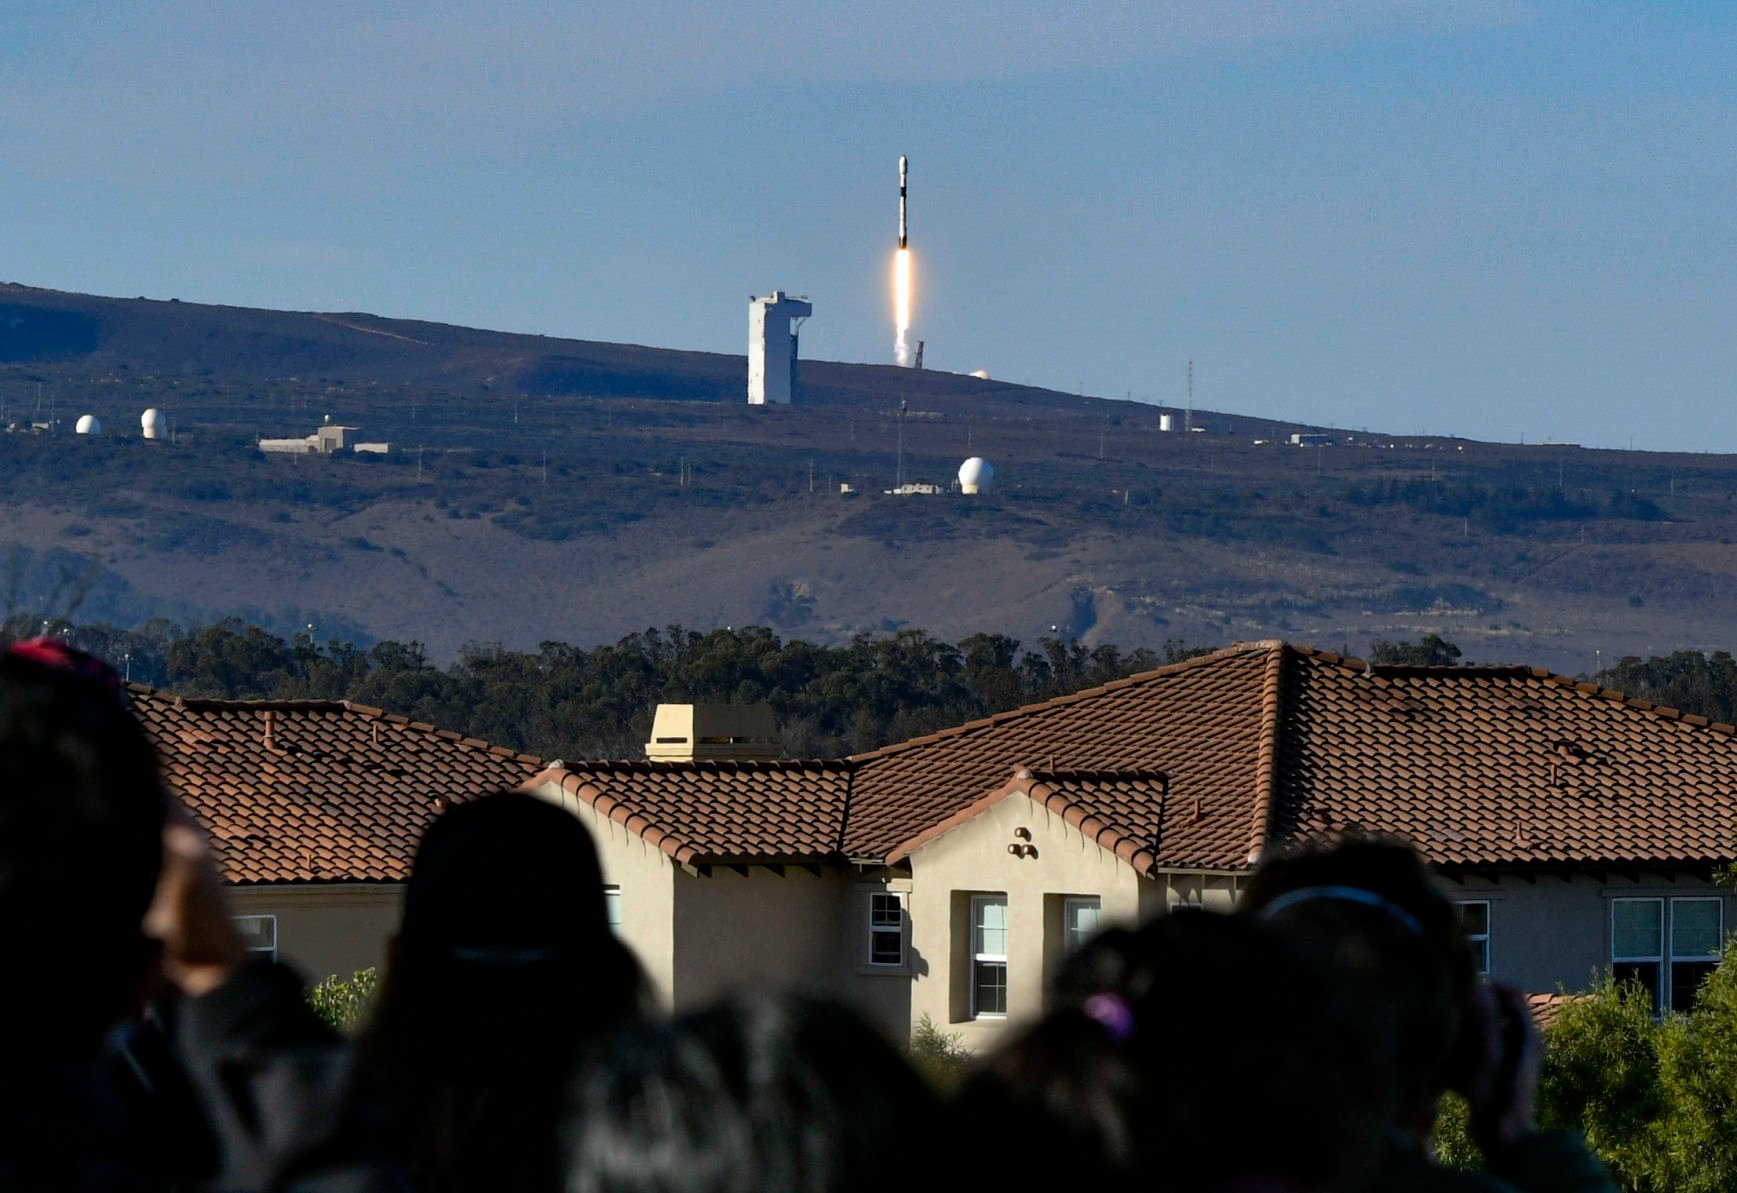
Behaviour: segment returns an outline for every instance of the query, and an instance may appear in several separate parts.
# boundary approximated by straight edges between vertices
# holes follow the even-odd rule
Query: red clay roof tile
[[[516,786],[542,768],[537,758],[442,736],[364,706],[319,700],[227,701],[180,697],[133,685],[133,707],[157,747],[168,786],[211,833],[227,878],[240,885],[286,882],[398,882],[407,877],[414,848],[439,799],[457,801]]]
[[[1112,848],[1140,867],[1244,869],[1262,845],[1302,833],[1360,826],[1408,835],[1438,864],[1465,866],[1597,865],[1630,862],[1708,863],[1731,859],[1737,818],[1737,730],[1537,669],[1518,666],[1386,667],[1276,642],[1245,644],[1067,697],[1022,708],[832,763],[590,763],[565,767],[569,788],[615,813],[625,807],[670,835],[659,846],[684,861],[837,857],[871,861],[897,857],[1005,793],[1014,767],[1030,768],[1042,793],[1117,841]]]

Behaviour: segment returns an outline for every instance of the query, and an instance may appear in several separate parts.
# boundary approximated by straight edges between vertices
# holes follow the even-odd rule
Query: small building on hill
[[[134,685],[132,705],[158,749],[169,788],[211,834],[248,946],[291,961],[313,980],[379,964],[397,923],[403,888],[421,832],[444,804],[516,787],[543,768],[536,758],[349,702],[312,700],[237,701],[185,698]]]

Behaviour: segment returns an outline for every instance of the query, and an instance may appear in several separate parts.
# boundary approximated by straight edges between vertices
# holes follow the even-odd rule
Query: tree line
[[[953,643],[912,628],[885,635],[859,634],[844,645],[828,646],[790,639],[758,626],[700,632],[676,626],[649,629],[591,649],[550,641],[529,652],[472,643],[450,665],[435,665],[419,642],[384,641],[367,648],[299,633],[287,638],[234,619],[188,628],[162,619],[131,630],[19,614],[0,625],[0,642],[48,632],[103,658],[132,681],[183,695],[233,699],[340,699],[366,704],[550,759],[639,757],[657,703],[768,703],[777,712],[786,756],[827,757],[866,750],[1206,653],[1172,639],[1161,651],[1086,645],[1064,636],[1043,636],[1031,647],[1003,634],[976,634]]]

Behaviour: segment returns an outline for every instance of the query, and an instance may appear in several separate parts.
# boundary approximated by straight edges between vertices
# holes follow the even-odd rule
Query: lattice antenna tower
[[[1194,399],[1193,372],[1193,363],[1191,359],[1187,362],[1186,383],[1185,433],[1191,433],[1193,429]]]

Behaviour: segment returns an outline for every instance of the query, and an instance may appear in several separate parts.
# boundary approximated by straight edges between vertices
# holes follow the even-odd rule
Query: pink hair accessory
[[[1081,1005],[1082,1013],[1101,1024],[1114,1041],[1120,1042],[1128,1038],[1134,1027],[1134,1015],[1127,1002],[1118,995],[1110,993],[1099,993],[1088,997]]]

